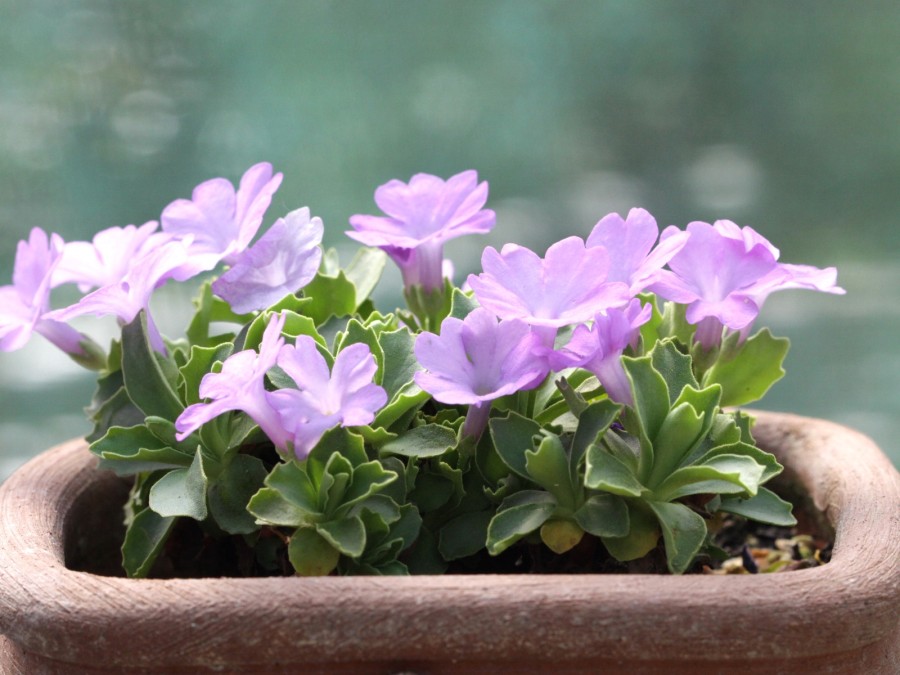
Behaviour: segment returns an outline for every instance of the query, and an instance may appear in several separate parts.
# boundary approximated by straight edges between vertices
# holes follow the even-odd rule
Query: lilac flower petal
[[[49,299],[53,275],[60,261],[64,245],[63,239],[56,234],[49,236],[39,228],[33,228],[27,241],[20,241],[17,246],[12,285],[0,287],[0,351],[13,351],[21,348],[27,343],[34,332],[39,333],[60,349],[73,356],[87,356],[82,344],[87,338],[66,324],[50,316]]]
[[[254,245],[239,256],[233,267],[212,283],[213,291],[228,302],[234,311],[240,314],[265,309],[290,293],[295,293],[309,283],[317,273],[322,257],[321,244],[323,229],[321,218],[309,218],[309,209],[303,208],[288,214],[285,218],[277,220],[272,226]]]
[[[362,244],[383,248],[400,267],[403,273],[405,288],[420,285],[427,290],[439,289],[442,283],[443,244],[448,240],[468,234],[486,233],[495,225],[496,217],[494,211],[483,208],[487,198],[488,187],[486,182],[478,183],[476,171],[466,171],[445,181],[436,176],[425,174],[415,174],[407,184],[394,179],[376,189],[375,202],[387,216],[353,215],[349,222],[353,229],[345,234]]]
[[[340,351],[335,360],[333,369],[330,373],[324,357],[319,351],[314,340],[307,336],[298,336],[295,345],[286,345],[279,351],[278,364],[297,384],[298,389],[284,389],[267,393],[268,400],[291,435],[294,452],[301,460],[307,455],[327,430],[336,426],[355,426],[369,424],[375,419],[375,413],[387,403],[387,394],[383,388],[372,382],[378,366],[367,344],[353,344]]]
[[[121,281],[102,287],[85,296],[81,300],[67,308],[57,310],[48,314],[49,318],[63,321],[86,314],[92,314],[100,316],[115,315],[122,323],[130,323],[143,308],[147,310],[152,292],[170,278],[174,270],[184,263],[188,256],[184,246],[180,241],[172,240],[159,247],[151,250],[138,260],[133,262],[130,270]]]
[[[497,323],[497,319],[485,308],[477,308],[462,321],[451,317],[444,320],[440,335],[425,332],[418,336],[415,346],[416,359],[426,369],[415,374],[416,383],[439,401],[449,404],[473,404],[487,401],[537,385],[547,372],[546,366],[541,359],[533,357],[537,342],[525,323],[515,320]]]
[[[482,257],[483,274],[470,276],[468,282],[480,304],[489,309],[502,319],[521,319],[534,326],[559,327],[589,320],[598,312],[606,308],[625,304],[631,297],[628,287],[620,282],[606,283],[606,273],[609,267],[609,255],[603,247],[587,248],[579,237],[570,237],[551,246],[543,260],[526,248],[513,245],[504,246],[499,254],[491,246],[485,250]]]
[[[128,272],[135,260],[140,259],[154,248],[162,245],[170,240],[173,236],[156,231],[159,224],[155,221],[150,221],[139,227],[132,225],[108,228],[96,234],[90,242],[77,241],[65,243],[62,253],[62,258],[53,275],[53,285],[57,286],[66,283],[77,283],[82,292],[120,282]]]
[[[231,264],[249,245],[259,228],[265,211],[282,180],[282,173],[272,175],[272,166],[267,163],[260,163],[250,168],[243,176],[238,190],[225,178],[216,178],[203,182],[194,189],[191,200],[180,199],[173,202],[164,209],[161,218],[163,231],[180,238],[190,237],[190,259],[178,270],[176,278],[183,280],[214,267],[221,260]]]
[[[232,355],[223,362],[221,371],[217,373],[207,373],[201,381],[198,394],[211,401],[191,405],[179,416],[175,423],[178,440],[182,440],[205,423],[226,412],[233,411],[242,411],[252,418],[278,449],[285,450],[291,435],[282,425],[280,416],[270,404],[265,391],[265,375],[275,364],[284,340],[281,334],[286,318],[284,314],[276,314],[270,318],[263,335],[258,352],[251,350],[244,350]]]

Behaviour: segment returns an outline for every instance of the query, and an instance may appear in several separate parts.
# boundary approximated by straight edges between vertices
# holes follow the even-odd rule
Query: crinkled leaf
[[[526,465],[525,452],[532,449],[535,445],[534,438],[540,431],[541,427],[535,421],[511,411],[506,417],[489,419],[489,427],[498,455],[507,467],[515,473],[524,478],[529,479],[529,473]]]
[[[761,485],[782,472],[783,468],[775,456],[753,445],[743,442],[730,444],[718,446],[706,452],[703,456],[696,460],[695,464],[708,464],[713,458],[723,455],[736,455],[749,457],[765,468],[759,481]]]
[[[628,510],[624,500],[617,496],[609,494],[592,495],[574,514],[574,518],[581,528],[593,535],[600,537],[623,537],[627,535],[629,530],[629,521]]]
[[[260,459],[248,455],[238,454],[232,458],[225,469],[209,487],[208,499],[210,512],[216,523],[226,532],[233,534],[249,534],[257,529],[255,518],[248,512],[247,507],[250,500],[263,486],[267,473],[264,465]]]
[[[139,512],[128,526],[122,548],[122,555],[123,567],[130,578],[142,578],[146,577],[162,549],[177,519],[173,517],[163,517],[151,509],[147,508]]]
[[[738,515],[760,522],[783,527],[792,527],[798,523],[792,513],[792,505],[765,487],[761,487],[756,495],[748,499],[742,499],[735,497],[723,498],[718,510]]]
[[[156,436],[145,425],[126,428],[113,427],[100,439],[91,444],[90,448],[92,452],[100,457],[100,468],[113,470],[119,475],[131,475],[139,472],[170,468],[189,467],[194,459],[193,455],[167,445]]]
[[[254,494],[247,505],[247,509],[259,522],[271,525],[293,527],[310,524],[316,519],[316,512],[299,506],[295,503],[286,499],[280,491],[269,487],[264,487]]]
[[[643,557],[657,546],[660,533],[660,528],[658,520],[654,512],[650,510],[644,501],[626,500],[629,526],[628,535],[623,537],[613,537],[605,536],[601,537],[604,544],[610,554],[619,561],[629,561]]]
[[[233,323],[239,325],[245,323],[250,315],[239,315],[233,311],[228,303],[222,299],[214,296],[211,287],[211,283],[207,281],[201,286],[198,297],[194,299],[196,311],[186,331],[186,336],[191,345],[195,346],[208,347],[216,344],[222,339],[217,336],[210,336],[210,328],[212,323],[216,322]]]
[[[179,371],[182,379],[180,391],[186,406],[200,402],[199,389],[202,378],[212,371],[213,364],[217,362],[224,362],[231,354],[233,350],[233,344],[229,342],[210,347],[192,346],[188,362]]]
[[[680,574],[687,570],[703,544],[707,534],[706,523],[702,517],[683,504],[660,502],[649,502],[650,507],[656,515],[661,526],[665,545],[668,568],[674,574]]]
[[[207,516],[207,477],[203,467],[202,454],[198,449],[189,468],[171,470],[156,482],[149,491],[149,507],[163,517],[184,516],[203,521]]]
[[[487,550],[492,555],[498,555],[523,537],[538,530],[553,514],[557,507],[556,501],[552,495],[546,492],[533,490],[527,490],[515,494],[505,500],[488,526],[487,539]]]
[[[679,404],[671,409],[665,419],[654,442],[654,464],[647,482],[651,489],[660,483],[678,467],[682,460],[699,441],[705,421],[689,403],[685,402]]]
[[[372,426],[388,429],[404,416],[418,408],[429,399],[430,395],[413,382],[410,382],[391,397],[388,403],[377,414]],[[390,366],[386,366],[386,374],[390,375]]]
[[[413,428],[384,444],[379,450],[382,455],[390,454],[418,458],[437,457],[444,454],[456,445],[457,437],[454,431],[446,427],[435,424],[428,424]]]
[[[174,421],[180,415],[184,408],[173,387],[172,382],[165,372],[166,368],[161,357],[151,348],[147,332],[146,312],[141,311],[132,322],[122,328],[122,342],[123,348],[122,369],[125,387],[131,400],[147,415],[153,415]]]
[[[658,501],[672,501],[688,495],[701,494],[746,494],[751,496],[757,493],[764,468],[750,457],[733,455],[719,455],[700,465],[693,465],[676,470],[653,491],[654,499]]]
[[[579,418],[578,426],[572,444],[570,461],[573,472],[573,480],[576,471],[589,446],[598,442],[599,438],[604,434],[617,417],[623,407],[608,399],[603,400],[593,403],[583,411]]]
[[[472,555],[485,548],[487,537],[488,526],[494,515],[493,510],[471,512],[464,513],[454,518],[441,528],[438,537],[438,548],[442,556],[447,562]]]
[[[559,437],[554,434],[547,434],[541,439],[536,450],[525,450],[525,463],[528,474],[532,480],[554,495],[558,504],[566,508],[574,509],[577,492],[571,481],[568,456]]]
[[[346,278],[355,286],[355,298],[357,307],[370,296],[381,277],[387,261],[387,256],[381,249],[366,247],[359,249],[345,270]]]
[[[372,327],[365,327],[355,318],[348,322],[346,331],[341,334],[335,346],[335,355],[350,345],[360,343],[367,345],[375,360],[377,368],[373,380],[377,384],[382,384],[384,369],[384,353],[379,341],[377,331]]]
[[[337,566],[340,556],[339,551],[334,547],[312,527],[304,527],[295,531],[291,536],[288,548],[288,557],[297,575],[304,576],[324,576],[330,574]]]
[[[336,520],[317,524],[316,531],[330,544],[341,553],[354,558],[362,555],[366,544],[366,532],[362,521],[359,516],[350,516]]]
[[[647,489],[642,485],[630,467],[598,445],[591,445],[588,450],[586,458],[586,468],[584,483],[586,487],[626,497],[638,497],[646,493]]]
[[[698,389],[699,385],[692,371],[692,362],[691,357],[679,351],[673,341],[669,339],[655,344],[650,354],[653,367],[666,381],[671,406],[678,399],[684,387],[688,386]]]
[[[787,338],[775,338],[768,329],[764,329],[726,355],[730,358],[724,359],[728,350],[723,347],[723,354],[704,375],[704,385],[719,383],[723,390],[721,405],[726,406],[734,406],[745,405],[760,399],[774,383],[781,379],[785,373],[782,364],[791,343]]]
[[[471,312],[479,306],[479,305],[473,294],[467,293],[454,286],[452,293],[451,302],[451,308],[449,316],[462,320],[466,318]]]
[[[398,474],[392,471],[386,470],[379,461],[371,461],[358,466],[353,469],[350,482],[343,495],[342,506],[346,507],[354,505],[379,492],[391,483],[397,480]]]
[[[336,276],[326,276],[320,272],[303,290],[305,297],[312,300],[303,307],[303,313],[313,319],[317,326],[322,325],[329,318],[333,316],[340,317],[353,314],[357,307],[356,290],[355,286],[341,270]]]
[[[378,342],[383,355],[383,367],[381,385],[387,393],[389,402],[413,382],[414,373],[421,368],[415,357],[414,350],[415,338],[406,327],[394,331],[382,332],[378,337]]]

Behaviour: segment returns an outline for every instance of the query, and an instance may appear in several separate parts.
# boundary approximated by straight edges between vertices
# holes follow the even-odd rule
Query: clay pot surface
[[[72,570],[96,554],[97,542],[114,538],[126,489],[121,479],[95,469],[96,461],[82,440],[62,444],[29,462],[0,487],[0,634],[0,673],[316,673],[598,672],[609,673],[900,673],[900,474],[866,436],[832,423],[783,414],[754,413],[758,420],[754,432],[761,446],[779,456],[789,480],[800,486],[836,531],[832,562],[817,568],[770,575],[701,576],[609,575],[520,575],[132,580]]]

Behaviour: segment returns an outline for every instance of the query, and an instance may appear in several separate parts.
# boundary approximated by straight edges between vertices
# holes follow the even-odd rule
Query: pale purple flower
[[[375,413],[387,403],[387,395],[384,389],[372,381],[378,368],[368,344],[354,343],[337,353],[331,373],[315,342],[310,336],[297,336],[295,345],[284,345],[280,351],[276,363],[297,383],[298,389],[280,389],[267,394],[268,403],[276,410],[289,438],[294,452],[298,459],[304,459],[328,430],[340,425],[344,427],[366,425],[374,421]]]
[[[365,245],[382,248],[401,269],[406,289],[418,285],[429,291],[440,289],[442,285],[443,246],[446,241],[467,234],[484,234],[492,229],[496,220],[494,211],[482,208],[487,200],[488,186],[486,182],[478,183],[476,171],[465,171],[446,180],[427,174],[415,174],[408,184],[393,179],[375,190],[375,202],[387,216],[355,215],[350,218],[350,225],[355,229],[346,234]]]
[[[448,317],[442,322],[440,335],[424,332],[417,337],[414,350],[417,360],[425,369],[414,374],[416,383],[440,402],[453,405],[465,404],[470,406],[464,430],[468,436],[479,437],[486,424],[491,400],[536,386],[548,374],[545,359],[534,357],[539,342],[526,323],[516,319],[499,322],[487,308],[476,308],[464,320]]]
[[[129,271],[134,262],[156,248],[171,240],[172,236],[156,231],[159,224],[155,221],[150,221],[139,227],[132,225],[108,228],[96,234],[91,242],[77,241],[65,243],[62,253],[62,258],[53,275],[53,285],[57,286],[66,283],[76,283],[82,292],[120,282]]]
[[[688,242],[668,263],[671,270],[650,286],[650,290],[666,299],[687,305],[686,318],[689,323],[697,325],[695,338],[706,350],[721,342],[723,327],[746,336],[764,301],[771,292],[791,288],[805,288],[843,294],[843,289],[835,286],[836,274],[833,268],[822,270],[806,266],[785,265],[777,262],[779,250],[753,229],[748,227],[741,228],[729,221],[718,221],[713,225],[694,221],[687,226]],[[677,235],[677,229],[669,227],[663,233],[661,239]]]
[[[309,208],[301,208],[276,221],[268,231],[252,246],[241,254],[231,268],[211,284],[213,291],[228,302],[234,311],[240,314],[265,309],[290,293],[294,293],[309,283],[316,276],[322,256],[321,244],[323,233],[323,225],[320,217],[310,219]]]
[[[778,262],[772,271],[757,281],[749,292],[760,308],[770,293],[781,290],[798,289],[815,290],[832,294],[845,294],[846,290],[836,285],[837,271],[833,266],[824,269],[806,265],[797,265]],[[779,250],[764,237],[749,226],[740,227],[731,221],[719,220],[712,225],[724,237],[744,241],[745,250],[749,250],[758,245],[765,246],[777,260],[780,254]]]
[[[247,248],[257,232],[274,193],[280,185],[283,177],[281,173],[273,174],[271,164],[264,162],[253,166],[244,173],[238,190],[225,178],[216,178],[203,182],[194,189],[191,200],[179,199],[166,206],[161,216],[162,228],[166,233],[183,238],[190,237],[190,260],[178,271],[177,280],[184,280],[214,267],[221,261],[231,265],[237,262],[237,256]]]
[[[686,243],[689,234],[682,232],[670,236],[653,249],[659,235],[659,231],[655,218],[644,209],[632,208],[625,220],[617,213],[608,214],[595,225],[586,242],[587,247],[603,246],[610,254],[610,266],[606,277],[607,281],[619,281],[628,284],[631,292],[634,296],[643,291],[647,286],[658,278],[663,267]]]
[[[547,349],[551,349],[558,328],[587,321],[605,309],[626,304],[632,298],[628,286],[621,282],[607,282],[607,275],[610,265],[610,255],[604,247],[587,248],[579,237],[570,237],[551,245],[543,259],[529,249],[513,244],[506,244],[499,253],[492,247],[486,248],[482,256],[483,274],[469,276],[468,282],[481,306],[490,310],[501,319],[519,319],[535,327]]]
[[[122,325],[131,323],[142,309],[147,312],[149,337],[152,347],[160,353],[166,353],[166,348],[149,311],[149,303],[154,290],[174,276],[174,271],[187,261],[188,254],[182,241],[170,240],[160,246],[151,249],[140,258],[133,261],[129,270],[121,280],[100,288],[86,295],[73,305],[50,313],[49,317],[58,320],[66,320],[87,314],[99,316],[114,315]]]
[[[591,327],[583,324],[576,328],[569,342],[565,347],[550,354],[549,361],[553,370],[561,370],[571,367],[582,367],[592,372],[604,387],[610,399],[618,403],[633,405],[633,399],[630,384],[621,361],[621,356],[627,347],[636,348],[640,335],[639,328],[651,318],[653,307],[649,304],[642,306],[639,299],[633,299],[626,308],[612,308],[596,316]]]
[[[60,261],[64,245],[62,238],[56,234],[49,236],[41,228],[32,228],[28,241],[19,241],[17,248],[11,285],[0,287],[0,351],[13,351],[22,348],[29,340],[33,332],[37,332],[65,352],[75,357],[88,357],[87,353],[82,344],[88,339],[77,331],[59,320],[49,316],[49,300],[52,276]]]
[[[286,318],[286,314],[277,314],[270,318],[263,335],[258,351],[250,349],[233,354],[224,361],[220,373],[210,372],[203,376],[199,388],[199,396],[210,401],[189,405],[176,420],[177,439],[182,440],[208,422],[226,412],[241,411],[248,415],[261,429],[279,450],[286,450],[291,436],[283,426],[278,414],[269,403],[265,386],[265,375],[275,364],[284,340],[281,334]]]

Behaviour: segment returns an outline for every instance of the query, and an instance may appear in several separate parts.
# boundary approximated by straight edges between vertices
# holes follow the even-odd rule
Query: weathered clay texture
[[[777,455],[837,532],[833,561],[824,567],[775,575],[711,576],[472,576],[159,580],[129,580],[67,570],[65,559],[76,566],[89,541],[115,530],[115,506],[104,502],[122,498],[122,483],[114,476],[95,471],[95,461],[80,440],[64,444],[33,460],[0,487],[0,634],[0,670],[4,673],[318,673],[493,673],[497,672],[710,673],[900,673],[900,475],[867,437],[831,423],[787,415],[760,413],[755,431],[760,444]]]

